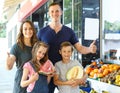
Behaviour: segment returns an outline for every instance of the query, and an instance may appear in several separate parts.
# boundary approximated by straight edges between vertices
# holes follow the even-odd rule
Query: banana
[[[80,88],[80,93],[87,93],[89,92],[84,91],[81,89]]]
[[[91,93],[99,93],[96,91],[92,88],[90,92]]]
[[[104,91],[103,89],[102,93],[110,93],[108,91]]]
[[[85,92],[81,89],[80,88],[80,93],[84,93]]]

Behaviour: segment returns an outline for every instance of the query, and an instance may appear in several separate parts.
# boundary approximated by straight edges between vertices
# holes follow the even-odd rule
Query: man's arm
[[[90,45],[89,47],[88,47],[81,45],[78,41],[74,46],[78,52],[82,53],[82,54],[95,53],[96,53],[97,48],[95,44],[95,41],[93,41]]]

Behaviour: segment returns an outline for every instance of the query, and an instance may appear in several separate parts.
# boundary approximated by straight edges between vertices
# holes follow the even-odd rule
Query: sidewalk
[[[10,71],[6,70],[5,65],[5,60],[6,56],[5,52],[1,52],[0,50],[0,93],[12,93],[13,84],[15,73],[15,67]]]

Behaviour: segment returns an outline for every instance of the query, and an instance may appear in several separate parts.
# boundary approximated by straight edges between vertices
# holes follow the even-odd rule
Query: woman
[[[24,20],[26,21],[23,21],[20,27],[20,30],[18,34],[16,43],[13,45],[10,51],[10,53],[7,53],[6,64],[7,69],[10,70],[12,69],[14,64],[16,63],[17,70],[16,73],[14,82],[14,86],[13,93],[26,93],[26,88],[21,88],[20,85],[20,81],[22,76],[22,72],[23,72],[22,68],[25,62],[29,61],[32,57],[31,51],[33,46],[37,40],[36,33],[34,26],[32,22],[28,20]]]

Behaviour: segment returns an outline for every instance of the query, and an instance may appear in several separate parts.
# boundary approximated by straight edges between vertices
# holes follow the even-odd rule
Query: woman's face
[[[42,46],[40,46],[37,52],[37,59],[38,61],[42,59],[45,55],[47,51],[47,48]]]
[[[55,6],[51,6],[49,9],[49,14],[52,20],[52,21],[56,21],[60,20],[62,13],[62,11],[59,5],[53,5]]]
[[[33,30],[30,24],[26,22],[26,23],[23,24],[23,32],[24,38],[31,38],[33,35]]]

